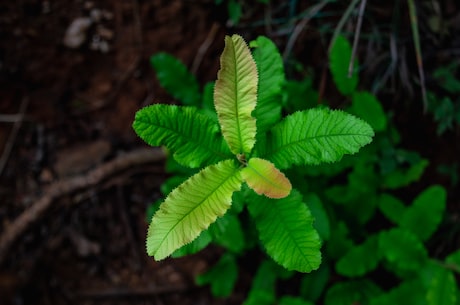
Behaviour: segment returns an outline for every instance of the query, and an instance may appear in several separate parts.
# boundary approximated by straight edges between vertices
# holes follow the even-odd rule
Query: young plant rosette
[[[245,194],[247,208],[255,223],[262,243],[267,253],[278,263],[290,270],[309,272],[318,268],[321,261],[321,241],[313,225],[313,218],[300,193],[292,188],[291,181],[279,170],[298,165],[314,164],[339,161],[343,155],[356,153],[361,147],[371,142],[374,132],[367,123],[345,112],[323,108],[304,110],[282,118],[279,97],[284,79],[284,72],[281,58],[273,43],[263,36],[250,44],[255,47],[254,56],[240,35],[225,36],[225,47],[220,59],[221,66],[215,84],[213,96],[217,119],[205,114],[195,107],[157,104],[143,108],[136,113],[133,128],[140,137],[152,146],[165,146],[177,162],[188,167],[202,169],[171,192],[154,215],[147,233],[147,253],[157,260],[162,260],[181,247],[193,241],[219,217],[223,216],[231,206],[233,194],[241,190],[243,183],[255,192]]]

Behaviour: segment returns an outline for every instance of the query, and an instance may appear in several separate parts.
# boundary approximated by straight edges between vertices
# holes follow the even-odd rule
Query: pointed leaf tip
[[[293,187],[287,177],[270,162],[266,160],[258,158],[251,158],[248,162],[247,167],[244,168],[241,173],[243,178],[250,188],[260,195],[262,194],[270,198],[277,199],[287,197]]]

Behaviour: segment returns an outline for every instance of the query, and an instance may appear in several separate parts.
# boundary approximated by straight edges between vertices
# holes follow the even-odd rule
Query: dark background
[[[343,101],[333,85],[327,66],[327,49],[333,32],[350,1],[325,5],[317,16],[308,19],[302,14],[318,1],[272,1],[267,5],[252,1],[242,1],[243,15],[236,26],[229,19],[225,3],[217,6],[213,0],[181,1],[153,0],[48,1],[18,0],[0,3],[0,171],[0,241],[12,240],[8,247],[0,248],[0,304],[240,304],[248,291],[253,273],[250,263],[242,258],[240,275],[235,293],[228,300],[213,300],[208,289],[195,286],[193,278],[203,272],[219,258],[220,248],[210,247],[194,256],[157,263],[145,255],[144,241],[147,227],[145,212],[148,205],[161,197],[159,187],[166,176],[161,152],[151,149],[158,157],[156,161],[141,154],[116,171],[104,171],[103,165],[146,147],[136,136],[131,127],[135,112],[143,106],[157,102],[170,103],[174,101],[159,85],[149,64],[149,56],[162,50],[180,58],[197,77],[201,84],[215,80],[225,34],[239,33],[248,41],[264,34],[276,43],[286,60],[287,77],[298,80],[313,72],[315,76],[315,88],[335,106],[340,107]],[[451,179],[437,171],[438,165],[458,165],[459,141],[458,126],[438,137],[432,114],[424,112],[412,34],[406,1],[368,1],[357,56],[362,64],[360,88],[375,91],[402,136],[402,146],[430,160],[430,165],[420,181],[406,190],[404,195],[411,199],[428,185],[441,182],[448,190],[448,212],[453,222],[459,218],[459,193]],[[460,52],[460,10],[455,1],[417,1],[426,85],[429,90],[443,94],[431,75],[435,68],[456,61]],[[96,21],[83,32],[87,38],[76,48],[69,48],[63,41],[67,29],[76,18],[92,16]],[[91,171],[101,171],[101,180],[77,188],[75,178],[86,179]],[[357,18],[357,7],[342,30],[353,37]],[[49,202],[42,211],[28,214],[30,218],[18,218],[48,197]],[[397,60],[397,66],[384,77],[391,60]],[[10,229],[21,225],[21,231],[13,236]],[[296,64],[312,68],[308,71],[295,69]],[[302,29],[296,39],[292,35],[297,30]],[[56,190],[57,181],[65,182]],[[431,22],[440,22],[440,29]],[[292,48],[287,48],[291,38]]]

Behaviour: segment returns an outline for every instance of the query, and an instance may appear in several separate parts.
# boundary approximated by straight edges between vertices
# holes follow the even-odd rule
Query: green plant
[[[226,250],[217,264],[196,279],[199,285],[210,284],[213,295],[221,297],[230,295],[238,278],[239,263],[245,253],[260,246],[272,259],[262,259],[254,276],[245,304],[304,304],[348,305],[355,304],[400,304],[445,305],[456,304],[460,299],[453,274],[460,271],[460,253],[456,251],[443,256],[434,256],[427,248],[439,235],[438,231],[444,218],[446,202],[446,192],[442,186],[434,185],[413,196],[412,200],[404,202],[396,194],[421,178],[429,162],[417,153],[400,148],[400,136],[375,95],[359,88],[358,61],[354,63],[355,67],[351,80],[347,77],[351,51],[351,47],[345,37],[339,36],[331,51],[330,64],[332,75],[346,110],[366,120],[376,132],[372,142],[353,155],[344,155],[339,162],[321,162],[322,158],[302,159],[296,154],[287,153],[295,160],[267,153],[273,145],[276,134],[299,126],[316,125],[315,120],[302,120],[309,115],[322,119],[322,113],[338,113],[325,108],[326,100],[322,101],[323,106],[317,107],[319,93],[314,89],[312,77],[297,81],[285,79],[283,65],[277,49],[269,39],[261,37],[250,43],[259,76],[257,102],[252,115],[256,120],[256,141],[252,150],[243,157],[234,154],[228,149],[224,158],[232,159],[241,172],[252,158],[264,158],[283,171],[293,188],[287,197],[276,199],[258,195],[243,183],[240,191],[233,192],[231,207],[192,242],[173,252],[173,258],[194,253],[213,243]],[[192,111],[197,121],[210,123],[200,124],[205,129],[215,130],[212,144],[200,156],[180,151],[194,137],[169,139],[178,146],[166,145],[171,152],[165,168],[172,175],[161,188],[165,196],[198,172],[201,167],[218,163],[220,159],[208,150],[227,146],[214,107],[214,83],[206,84],[201,93],[195,79],[177,59],[157,53],[151,58],[159,80],[172,96],[181,101],[190,96],[197,97],[187,104],[195,108],[159,105],[149,106],[180,111]],[[283,268],[287,265],[276,253],[285,245],[272,247],[279,239],[278,232],[301,232],[305,235],[318,235],[322,245],[320,266],[308,273],[297,273]],[[319,153],[324,149],[317,147],[302,151]],[[181,117],[181,127],[192,119]],[[288,294],[277,284],[290,286]],[[152,213],[159,208],[161,201],[154,204]],[[287,224],[286,230],[279,229],[280,223]],[[191,128],[183,128],[188,136],[191,132]],[[319,245],[312,253],[319,255]],[[383,282],[382,278],[390,278],[389,283]],[[177,123],[174,117],[169,122]],[[290,114],[283,118],[282,113]],[[153,145],[166,144],[157,142]]]
[[[365,122],[342,111],[320,108],[300,111],[281,119],[281,110],[276,101],[284,75],[279,54],[269,39],[260,37],[250,45],[256,48],[253,57],[243,39],[237,35],[225,38],[225,47],[221,57],[221,67],[214,88],[214,104],[218,120],[199,112],[198,108],[158,104],[146,107],[137,112],[133,126],[137,134],[151,146],[164,145],[170,150],[175,160],[183,166],[202,169],[169,193],[154,215],[148,231],[147,252],[158,260],[165,258],[197,238],[213,223],[230,209],[233,197],[237,196],[244,182],[249,188],[243,187],[242,196],[258,230],[260,239],[269,255],[278,263],[289,270],[309,272],[318,268],[321,260],[319,236],[312,226],[313,218],[300,193],[291,187],[290,180],[278,169],[287,169],[297,165],[314,164],[339,161],[344,154],[352,154],[371,141],[374,134],[372,128]]]

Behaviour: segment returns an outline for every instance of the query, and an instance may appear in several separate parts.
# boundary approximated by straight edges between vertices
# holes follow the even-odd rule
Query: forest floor
[[[261,34],[269,36],[281,47],[282,52],[292,52],[303,65],[312,67],[320,76],[327,62],[327,43],[315,29],[321,21],[300,33],[290,51],[286,46],[298,22],[287,24],[284,30],[274,21],[267,21],[266,16],[281,16],[284,11],[267,13],[267,8],[261,3],[248,7],[240,25],[234,28],[228,23],[225,6],[215,6],[214,1],[123,0],[73,1],[21,0],[0,3],[0,297],[0,304],[241,304],[249,288],[253,270],[249,267],[241,272],[235,293],[229,299],[213,299],[208,288],[195,285],[194,277],[203,272],[219,258],[220,249],[211,247],[193,256],[156,262],[145,254],[145,236],[147,229],[145,214],[148,205],[161,197],[160,186],[167,176],[164,170],[164,155],[161,150],[148,148],[135,134],[131,126],[136,111],[146,105],[158,102],[172,102],[172,98],[160,87],[149,64],[149,56],[157,52],[167,52],[181,59],[203,83],[215,80],[225,35],[237,32],[250,40]],[[410,113],[422,113],[422,107],[408,106],[406,101],[410,95],[402,90],[382,94],[385,109],[392,111],[407,148],[415,150],[433,162],[419,188],[439,182],[450,188],[449,199],[450,212],[458,214],[459,193],[451,188],[449,179],[435,172],[438,164],[452,164],[458,161],[458,129],[438,138],[430,116],[414,123]],[[93,18],[83,43],[74,49],[63,39],[71,23],[79,17]],[[385,20],[391,19],[392,9],[388,7],[372,7],[374,14]],[[426,71],[447,60],[440,53],[431,54]],[[416,61],[408,63],[410,77],[417,76]],[[459,11],[452,0],[449,15],[456,16]],[[323,22],[338,22],[340,16],[332,15]],[[419,86],[412,86],[412,99],[419,95]],[[410,27],[405,27],[403,34],[410,36]],[[408,54],[413,51],[408,38]],[[329,78],[322,90],[328,90]],[[451,39],[450,44],[457,48],[456,42]],[[303,3],[299,11],[309,6]]]

